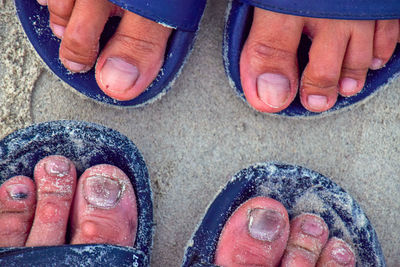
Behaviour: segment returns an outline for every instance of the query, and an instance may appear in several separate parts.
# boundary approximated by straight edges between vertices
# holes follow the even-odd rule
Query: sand
[[[41,61],[27,40],[17,19],[12,0],[0,0],[0,114],[0,137],[32,123],[60,119],[70,119],[92,121],[118,130],[133,140],[143,154],[149,169],[154,195],[156,232],[152,260],[152,266],[179,266],[185,245],[214,195],[229,179],[235,172],[256,162],[270,160],[297,164],[313,169],[332,179],[352,195],[364,210],[374,226],[380,240],[388,266],[400,266],[400,174],[400,153],[399,149],[400,131],[400,79],[395,80],[366,103],[346,112],[321,118],[298,120],[265,115],[252,110],[236,96],[229,85],[223,69],[221,47],[226,1],[209,0],[205,15],[195,48],[181,75],[170,92],[158,102],[142,108],[122,110],[101,105],[78,95],[48,70]]]

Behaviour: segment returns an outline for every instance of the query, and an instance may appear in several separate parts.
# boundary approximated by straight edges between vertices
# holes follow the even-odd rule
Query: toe
[[[396,46],[397,41],[400,41],[399,24],[398,20],[380,20],[376,22],[373,49],[373,59],[370,68],[374,70],[378,69],[384,66],[392,55]]]
[[[79,180],[73,206],[71,224],[72,244],[91,243],[105,243],[126,246],[133,246],[136,235],[137,225],[137,214],[136,199],[134,191],[129,179],[124,172],[115,166],[103,164],[104,165],[97,165],[86,170],[82,175]]]
[[[47,0],[37,0],[37,1],[40,5],[45,6],[47,5]]]
[[[216,252],[215,259],[215,264],[222,266],[277,266],[283,254],[289,234],[289,224],[287,212],[281,203],[269,198],[263,197],[257,197],[247,201],[238,208],[229,219],[221,233]]]
[[[43,1],[47,3],[50,15],[49,22],[50,27],[55,35],[59,38],[63,37],[64,33],[72,12],[75,0],[62,0],[64,1],[56,0],[45,0]]]
[[[3,183],[0,188],[0,247],[17,246],[23,246],[25,243],[31,227],[36,204],[35,187],[34,183],[30,178],[23,176],[16,176]]]
[[[329,234],[329,230],[322,218],[312,214],[301,214],[292,220],[290,224],[290,234],[288,244],[282,262],[282,266],[315,266],[316,263],[323,247],[327,242]]]
[[[303,25],[300,17],[284,15],[255,8],[252,27],[247,40],[242,51],[240,63],[240,76],[244,92],[247,100],[254,108],[262,112],[278,112],[286,108],[293,100],[297,92],[298,83],[297,50],[301,35]]]
[[[130,12],[125,11],[121,21],[116,31],[111,39],[106,46],[99,58],[96,67],[96,79],[99,86],[107,95],[115,99],[124,101],[133,99],[145,90],[156,77],[162,65],[164,57],[166,46],[171,30],[155,22],[149,20]]]
[[[317,263],[317,267],[324,267],[326,266],[331,267],[351,267],[355,266],[355,256],[353,251],[349,245],[341,239],[335,238],[331,238],[326,245],[323,250]]]
[[[303,73],[300,88],[300,98],[303,105],[306,109],[315,112],[322,112],[331,108],[336,102],[338,91],[338,85],[342,64],[350,34],[347,30],[345,22],[330,21],[325,23],[318,19],[313,19],[312,21],[316,26],[306,24],[306,31],[311,32],[310,36],[313,39],[309,54],[309,61]]]
[[[350,96],[359,93],[364,85],[367,72],[372,62],[373,41],[375,22],[373,21],[359,21],[353,31],[351,35],[343,63],[341,75],[339,83],[339,93],[344,96]]]
[[[110,14],[113,8],[112,4],[105,0],[76,0],[70,20],[64,34],[60,47],[60,59],[66,68],[73,72],[85,72],[91,69],[97,57],[99,49],[99,39]]]
[[[70,208],[75,190],[76,182],[76,170],[74,164],[68,159],[62,156],[50,156],[41,160],[36,166],[34,172],[34,176],[37,188],[37,205],[33,225],[26,244],[28,246],[59,245],[64,243]]]

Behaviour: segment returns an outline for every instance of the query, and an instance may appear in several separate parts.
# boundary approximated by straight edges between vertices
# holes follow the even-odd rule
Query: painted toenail
[[[109,178],[101,176],[93,176],[87,178],[84,183],[84,196],[88,203],[94,206],[102,208],[109,208],[114,206],[118,201],[122,193],[122,189],[118,181],[113,180]]]
[[[353,253],[352,253],[350,248],[347,245],[340,243],[337,246],[336,243],[333,249],[332,248],[331,254],[334,260],[338,263],[342,265],[344,265],[349,264],[352,259],[352,257]]]
[[[53,31],[53,32],[56,36],[61,38],[62,37],[63,37],[65,31],[65,27],[63,26],[52,23],[50,23],[50,26]]]
[[[326,109],[328,102],[328,100],[326,96],[320,95],[310,95],[307,97],[307,101],[310,107],[317,110],[322,110]]]
[[[357,86],[358,84],[356,80],[351,78],[346,78],[348,77],[344,78],[343,78],[340,83],[341,90],[345,93],[349,93],[349,94],[353,93],[357,90]]]
[[[290,83],[288,79],[284,76],[279,74],[269,73],[265,73],[258,76],[257,81],[257,91],[258,95],[262,102],[273,108],[277,108],[281,107],[286,104],[290,94]]]
[[[79,73],[80,72],[84,72],[90,69],[91,68],[83,64],[74,62],[66,59],[61,60],[66,67],[66,68],[73,72]]]
[[[37,0],[37,2],[41,5],[47,5],[47,0]]]
[[[312,217],[307,216],[301,225],[301,230],[302,230],[304,234],[310,235],[314,237],[318,237],[322,235],[324,231],[324,226],[320,218],[312,216]]]
[[[46,162],[45,163],[45,170],[49,175],[61,177],[67,175],[70,169],[70,165],[68,161],[64,159],[60,158],[54,158]]]
[[[271,242],[275,240],[279,237],[285,226],[285,222],[283,216],[278,212],[274,210],[263,209],[259,208],[255,208],[250,211],[249,214],[248,227],[250,236],[258,240]]]
[[[27,198],[29,193],[29,189],[27,185],[23,184],[12,184],[8,186],[7,187],[6,189],[10,197],[16,200],[20,200],[25,199]]]
[[[383,62],[382,60],[377,58],[373,58],[372,62],[371,63],[370,68],[371,70],[375,70],[379,69],[383,66]]]
[[[139,72],[137,67],[119,58],[108,58],[102,68],[100,74],[100,80],[104,87],[111,91],[118,92],[123,92],[131,88],[135,83],[139,76]]]

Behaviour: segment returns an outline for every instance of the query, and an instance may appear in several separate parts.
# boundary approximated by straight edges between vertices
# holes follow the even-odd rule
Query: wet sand
[[[351,194],[364,210],[374,226],[380,240],[388,266],[399,266],[400,228],[400,153],[399,149],[400,131],[400,79],[395,80],[366,103],[346,112],[315,119],[301,120],[273,117],[256,112],[236,97],[229,85],[222,66],[221,45],[226,1],[210,0],[192,56],[171,91],[159,101],[151,105],[136,109],[121,109],[100,105],[78,94],[62,82],[45,67],[27,40],[17,19],[12,0],[1,0],[0,5],[0,133],[0,138],[15,130],[37,122],[62,119],[84,120],[99,123],[117,130],[129,137],[140,149],[146,161],[150,174],[154,195],[156,232],[152,257],[152,266],[178,266],[181,262],[185,246],[208,204],[219,190],[235,172],[256,162],[267,161],[277,161],[302,165],[319,172],[330,178]]]

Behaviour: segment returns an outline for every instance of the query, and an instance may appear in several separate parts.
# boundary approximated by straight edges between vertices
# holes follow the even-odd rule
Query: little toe
[[[111,165],[104,164],[94,166],[86,170],[79,179],[72,212],[71,217],[71,244],[94,243],[103,243],[127,246],[133,246],[136,237],[137,225],[137,214],[136,197],[131,182],[124,172],[118,168]]]
[[[331,238],[326,245],[323,250],[318,261],[317,267],[354,267],[356,262],[354,253],[350,246],[342,240],[337,238]]]
[[[77,73],[86,72],[92,68],[97,58],[99,50],[99,42],[100,36],[109,17],[113,9],[113,5],[109,2],[105,0],[76,0],[70,20],[66,29],[60,46],[59,57],[64,66],[71,71]]]
[[[397,41],[400,41],[400,33],[399,20],[378,20],[376,22],[374,39],[373,44],[373,59],[370,66],[370,69],[375,70],[381,68],[385,65],[392,55],[396,47]]]
[[[282,266],[315,266],[322,250],[328,239],[329,233],[328,227],[322,218],[312,214],[301,214],[292,220],[290,224],[290,234],[288,244],[282,262]]]
[[[33,182],[30,178],[23,176],[15,176],[2,184],[0,188],[0,247],[24,246],[25,242],[30,231],[35,210],[36,199],[35,192],[35,186]]]
[[[375,23],[374,21],[358,21],[352,32],[344,59],[342,67],[341,77],[339,83],[339,93],[343,96],[351,96],[360,92],[364,85],[367,72],[371,64],[372,59],[373,43]]]
[[[98,59],[96,67],[96,79],[99,86],[107,95],[115,99],[123,101],[133,99],[145,90],[156,77],[163,63],[166,46],[171,30],[171,29],[135,14],[125,10],[118,28],[112,37],[108,42]]]
[[[49,19],[49,24],[55,36],[59,37],[57,38],[62,38],[63,36],[71,15],[74,5],[75,0],[62,0],[64,1],[56,0],[41,0],[44,1],[48,5],[48,9],[50,14]]]
[[[34,174],[37,190],[37,205],[32,228],[25,246],[59,245],[64,243],[70,208],[75,191],[76,181],[76,170],[74,164],[68,159],[62,156],[48,156],[40,161],[35,167]]]
[[[226,266],[277,266],[281,259],[287,243],[289,232],[289,224],[287,212],[281,203],[272,199],[265,197],[256,197],[245,202],[234,212],[225,225],[220,236],[216,251],[215,260],[215,265]]]
[[[301,36],[303,24],[301,18],[293,16],[275,13],[255,8],[252,27],[243,49],[240,61],[240,76],[243,88],[247,101],[257,110],[263,112],[278,112],[286,108],[293,100],[297,92],[298,82],[297,49]]]

